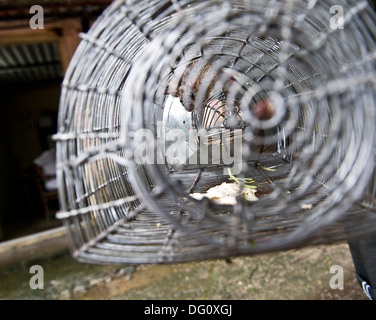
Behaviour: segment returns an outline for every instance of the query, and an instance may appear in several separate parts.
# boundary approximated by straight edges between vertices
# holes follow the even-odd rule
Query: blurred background
[[[68,64],[80,40],[79,34],[88,30],[93,22],[111,2],[110,0],[83,1],[77,0],[50,0],[38,1],[37,6],[30,10],[37,2],[29,0],[0,0],[0,88],[2,113],[0,119],[0,240],[6,240],[45,230],[61,224],[53,217],[58,207],[56,190],[53,186],[46,189],[44,177],[40,175],[35,160],[47,160],[45,151],[54,150],[51,137],[57,130],[56,126],[61,83]],[[41,7],[43,12],[38,11]]]

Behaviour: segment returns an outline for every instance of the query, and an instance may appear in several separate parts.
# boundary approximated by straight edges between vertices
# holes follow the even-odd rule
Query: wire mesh
[[[62,85],[57,141],[57,171],[61,209],[57,216],[64,222],[73,255],[80,261],[99,263],[168,263],[248,255],[336,241],[357,237],[375,229],[374,175],[376,83],[375,79],[376,39],[375,14],[366,1],[339,0],[331,1],[260,1],[191,1],[185,0],[119,1],[114,2],[99,18],[82,40],[69,66]],[[230,202],[221,202],[218,186],[235,190]],[[222,196],[229,199],[229,190]]]

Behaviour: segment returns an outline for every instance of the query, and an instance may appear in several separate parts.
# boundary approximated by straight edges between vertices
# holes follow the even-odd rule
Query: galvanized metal
[[[325,1],[121,1],[113,3],[83,37],[64,78],[60,104],[58,132],[56,136],[59,187],[61,210],[58,215],[65,225],[73,254],[78,260],[96,263],[165,263],[240,256],[343,240],[364,235],[376,228],[374,174],[376,102],[375,60],[376,56],[375,15],[366,1],[345,0]],[[240,192],[235,205],[222,205],[206,198],[198,200],[190,195],[221,184],[235,181],[250,183],[257,189],[258,201],[247,201]],[[343,8],[343,20],[337,18]]]

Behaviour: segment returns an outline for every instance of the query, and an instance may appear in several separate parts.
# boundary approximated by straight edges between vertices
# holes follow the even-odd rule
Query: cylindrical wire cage
[[[80,261],[99,263],[165,263],[241,256],[344,240],[366,234],[376,228],[374,175],[376,84],[375,76],[376,42],[375,14],[366,1],[345,0],[325,1],[260,1],[191,1],[185,0],[134,1],[118,0],[108,7],[82,39],[66,73],[62,86],[57,135],[57,169],[61,209],[57,216],[64,222],[73,255]]]

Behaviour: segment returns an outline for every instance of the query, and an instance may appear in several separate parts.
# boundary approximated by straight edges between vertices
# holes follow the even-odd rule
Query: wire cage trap
[[[80,261],[96,263],[165,263],[241,256],[344,240],[366,234],[376,228],[374,198],[374,172],[376,92],[375,61],[376,55],[375,14],[366,1],[340,0],[331,1],[291,0],[216,1],[164,0],[134,1],[120,0],[112,3],[82,39],[66,73],[62,86],[57,135],[57,170],[61,210],[57,215],[64,223],[73,255]]]

